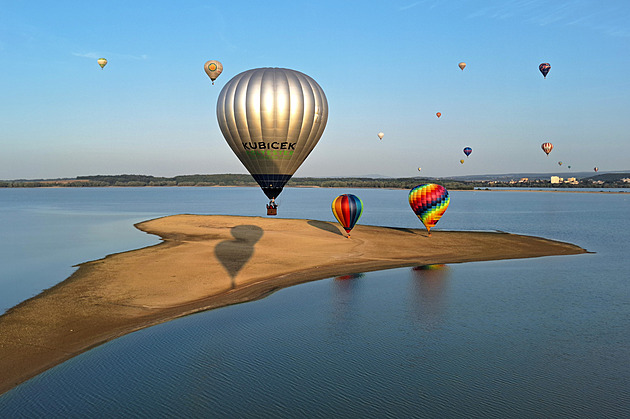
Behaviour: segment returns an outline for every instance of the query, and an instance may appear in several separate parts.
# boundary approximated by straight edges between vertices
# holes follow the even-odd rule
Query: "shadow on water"
[[[308,224],[319,229],[326,231],[343,236],[343,234],[339,229],[339,228],[332,224],[328,222],[319,221],[315,220],[309,220]]]
[[[254,254],[254,245],[259,241],[263,234],[263,230],[259,227],[254,225],[240,225],[232,228],[231,233],[235,240],[228,240],[218,243],[215,249],[215,254],[217,258],[222,264],[230,276],[232,288],[236,287],[234,279],[239,272]]]

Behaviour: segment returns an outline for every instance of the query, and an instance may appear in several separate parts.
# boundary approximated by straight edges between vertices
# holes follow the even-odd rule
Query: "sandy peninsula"
[[[0,317],[0,394],[52,367],[91,348],[125,334],[178,317],[201,311],[260,298],[284,287],[309,281],[347,274],[407,266],[579,254],[587,251],[575,245],[533,237],[503,233],[434,231],[430,238],[425,230],[357,225],[348,239],[337,224],[323,221],[229,216],[176,215],[143,222],[136,225],[142,231],[160,236],[163,240],[159,245],[108,256],[103,259],[81,264],[76,272],[62,283],[11,309]]]

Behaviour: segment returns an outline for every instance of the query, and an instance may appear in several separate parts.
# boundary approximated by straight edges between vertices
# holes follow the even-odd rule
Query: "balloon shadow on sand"
[[[315,220],[309,220],[308,224],[319,229],[333,233],[338,235],[343,236],[343,234],[339,229],[338,227],[328,222],[326,222]]]
[[[231,278],[231,287],[235,288],[235,278],[246,263],[250,260],[254,253],[254,245],[259,241],[263,234],[263,230],[259,227],[254,225],[240,225],[232,228],[231,233],[234,238],[233,240],[226,240],[218,243],[215,249],[215,255],[227,271]]]

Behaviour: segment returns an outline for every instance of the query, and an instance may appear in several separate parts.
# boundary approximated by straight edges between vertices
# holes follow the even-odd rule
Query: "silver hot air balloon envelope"
[[[219,95],[217,103],[217,119],[223,135],[233,151],[260,186],[267,197],[273,202],[285,185],[311,152],[323,134],[328,118],[328,103],[322,88],[310,77],[298,71],[281,68],[259,68],[246,71],[235,76],[224,86]]]

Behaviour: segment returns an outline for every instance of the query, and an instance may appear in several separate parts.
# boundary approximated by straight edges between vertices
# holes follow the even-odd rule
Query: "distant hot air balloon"
[[[419,166],[418,171],[421,171],[421,167],[420,168]]]
[[[442,114],[440,113],[442,112],[437,112],[436,115],[439,119],[440,118]]]
[[[214,60],[209,60],[211,61],[207,61],[204,65],[204,70],[211,80],[214,86],[214,82],[218,76],[222,73],[223,68],[222,64],[218,61]]]
[[[383,140],[381,139],[384,137],[384,133],[383,132],[379,132],[378,135],[379,139]]]
[[[553,146],[550,142],[546,142],[541,145],[542,150],[548,155],[552,151],[553,147]]]
[[[568,169],[571,169],[571,166],[570,165],[566,167],[570,168]]]
[[[543,75],[545,79],[547,75],[550,70],[551,67],[549,63],[541,63],[539,66],[539,70]]]
[[[463,71],[466,66],[466,63],[464,62],[460,62],[458,65],[461,70]]]
[[[598,172],[599,168],[598,170],[598,167],[594,167],[594,171],[597,172]]]
[[[558,164],[560,166],[563,164],[562,161],[559,161]]]
[[[464,164],[465,160],[461,159],[460,162],[462,164]]]
[[[350,238],[350,232],[362,214],[363,206],[362,201],[357,196],[350,194],[344,194],[335,198],[332,203],[332,210],[335,217],[348,234]]]
[[[472,148],[470,147],[465,147],[463,150],[464,154],[468,157],[472,152]]]
[[[448,207],[450,200],[448,192],[443,186],[435,184],[423,184],[415,187],[409,192],[409,202],[412,209],[427,229],[430,237],[430,229],[436,225]]]
[[[258,68],[243,72],[235,76],[222,88],[217,101],[217,119],[222,133],[232,150],[258,183],[267,197],[273,202],[282,191],[285,185],[311,152],[323,134],[328,118],[328,103],[323,90],[312,78],[298,71],[281,68]]]
[[[108,61],[104,58],[99,58],[97,61],[102,70],[104,68]]]

